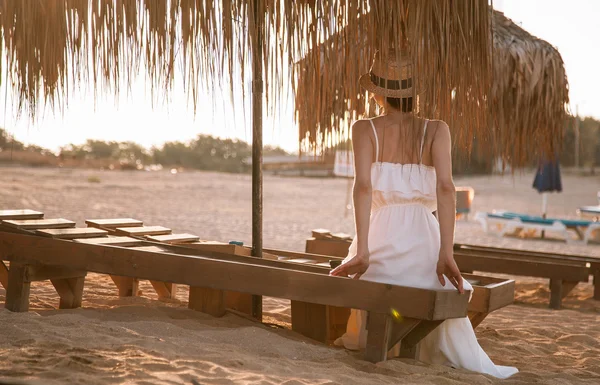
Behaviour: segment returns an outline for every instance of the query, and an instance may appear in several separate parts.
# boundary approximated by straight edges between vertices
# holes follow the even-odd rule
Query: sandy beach
[[[159,301],[149,282],[141,281],[139,298],[119,298],[115,286],[107,275],[87,274],[82,308],[57,311],[58,297],[50,283],[32,283],[29,313],[13,313],[0,309],[0,378],[27,380],[41,384],[193,384],[271,384],[600,384],[600,301],[594,301],[592,283],[578,285],[564,301],[564,310],[548,310],[548,281],[516,276],[516,303],[493,313],[475,330],[483,348],[497,364],[517,366],[521,372],[507,380],[398,358],[375,365],[361,360],[360,354],[316,343],[290,331],[290,301],[266,297],[264,325],[230,313],[220,319],[187,309],[187,288],[179,285],[177,299]],[[28,208],[43,211],[47,218],[64,217],[83,226],[86,218],[130,217],[143,220],[145,224],[167,226],[178,232],[194,233],[205,239],[223,241],[237,240],[251,244],[251,176],[202,172],[141,172],[1,167],[0,172],[0,209]],[[301,251],[311,229],[322,228],[354,234],[349,198],[350,180],[266,176],[264,184],[264,246]],[[531,188],[532,172],[514,175],[455,178],[456,186],[471,186],[476,190],[473,211],[499,209],[540,214],[542,197]],[[499,238],[485,234],[474,220],[457,222],[456,242],[600,256],[600,245],[569,245],[558,240]],[[597,204],[596,193],[600,188],[600,178],[564,174],[563,179],[564,192],[549,197],[549,216],[576,217],[577,206]],[[0,301],[4,301],[5,291],[0,287]]]

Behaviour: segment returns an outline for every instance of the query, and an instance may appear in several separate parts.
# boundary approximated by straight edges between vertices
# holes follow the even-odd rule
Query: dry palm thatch
[[[17,108],[34,116],[40,104],[49,103],[55,107],[67,103],[70,90],[89,81],[95,90],[118,94],[144,67],[154,95],[165,96],[173,85],[176,74],[181,74],[188,95],[195,104],[199,93],[229,83],[232,90],[239,87],[246,93],[245,81],[253,55],[260,46],[264,54],[263,66],[267,105],[273,112],[285,97],[286,85],[290,84],[300,102],[297,107],[302,117],[318,109],[313,125],[328,135],[316,135],[315,131],[307,130],[309,144],[325,144],[322,139],[346,133],[342,125],[333,120],[334,108],[348,104],[348,111],[357,111],[358,79],[376,49],[386,53],[389,46],[409,49],[426,90],[423,114],[443,117],[459,128],[459,140],[469,145],[475,132],[486,133],[488,95],[491,76],[491,46],[490,17],[487,0],[299,0],[295,1],[255,0],[4,0],[0,2],[0,29],[7,59],[6,78],[19,100]],[[329,49],[325,53],[328,66],[321,72],[322,52],[314,49],[326,41]],[[344,84],[331,93],[324,84]],[[301,60],[303,64],[299,71],[291,64]],[[356,45],[362,35],[367,45]],[[454,102],[450,96],[452,89],[456,94]],[[331,116],[330,124],[322,119]],[[343,52],[340,57],[331,53]]]
[[[506,162],[514,166],[520,165],[527,160],[536,160],[545,155],[553,156],[559,151],[567,116],[568,94],[568,82],[562,58],[558,50],[545,41],[533,36],[518,26],[499,12],[494,12],[493,21],[494,53],[493,69],[494,73],[492,92],[492,109],[496,149]]]
[[[561,56],[550,44],[531,35],[498,12],[485,9],[493,14],[493,76],[489,96],[483,87],[490,81],[469,61],[449,61],[437,56],[452,55],[456,41],[461,41],[463,34],[462,23],[455,21],[455,40],[445,51],[425,50],[429,55],[424,58],[434,70],[421,75],[421,79],[426,79],[429,87],[437,87],[437,91],[425,98],[420,114],[425,117],[443,119],[449,123],[455,134],[455,144],[463,151],[470,151],[474,134],[482,151],[488,155],[490,161],[497,155],[514,166],[518,166],[545,153],[555,154],[560,144],[568,100],[568,84]],[[345,74],[349,62],[357,66],[360,73],[367,73],[371,63],[369,33],[365,20],[358,20],[356,29],[348,28],[321,44],[317,50],[321,56],[320,65],[316,66],[312,61],[302,60],[297,63],[300,73],[296,97],[296,116],[300,129],[300,137],[316,137],[332,144],[346,138],[351,121],[363,115],[370,116],[374,110],[374,103],[370,103],[364,90],[360,90],[356,80],[349,82]],[[335,40],[355,42],[358,54],[350,57]],[[460,65],[474,69],[466,73],[459,68],[452,68]],[[469,58],[469,51],[462,53],[462,58]],[[436,35],[430,29],[425,35]]]

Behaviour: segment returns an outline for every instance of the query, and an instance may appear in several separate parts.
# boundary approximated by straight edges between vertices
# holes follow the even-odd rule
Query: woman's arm
[[[436,130],[432,146],[432,153],[433,163],[436,171],[437,179],[436,191],[437,195],[437,214],[439,219],[441,239],[441,244],[437,268],[437,273],[441,284],[445,286],[444,274],[454,286],[458,288],[461,293],[463,292],[463,286],[462,277],[454,260],[453,253],[456,209],[456,193],[452,175],[451,142],[450,130],[445,122],[438,121]]]
[[[368,240],[371,206],[372,202],[371,167],[373,160],[373,142],[370,137],[366,121],[356,121],[352,127],[352,140],[354,155],[355,178],[353,189],[353,198],[357,243],[357,253],[352,259],[332,270],[331,275],[340,276],[346,276],[355,274],[354,278],[358,279],[367,270],[369,263],[369,255]]]

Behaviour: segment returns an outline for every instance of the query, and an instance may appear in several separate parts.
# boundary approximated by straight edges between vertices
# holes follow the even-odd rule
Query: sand
[[[272,298],[264,298],[266,325],[233,314],[217,319],[186,308],[187,288],[180,286],[176,300],[159,301],[148,281],[140,282],[141,297],[120,299],[109,276],[88,274],[82,308],[57,311],[58,298],[50,284],[37,282],[32,285],[30,312],[19,314],[0,309],[0,377],[11,380],[27,380],[37,384],[192,384],[192,379],[202,384],[600,384],[600,301],[592,300],[592,284],[580,284],[564,301],[565,309],[558,311],[547,310],[548,294],[547,281],[517,276],[516,304],[492,313],[476,330],[481,345],[496,363],[517,366],[522,372],[505,381],[466,371],[427,365],[411,360],[392,360],[374,365],[361,360],[359,354],[315,343],[289,330],[290,314],[289,301]],[[199,172],[107,172],[88,170],[42,169],[5,167],[0,169],[0,208],[30,208],[44,211],[47,217],[62,217],[74,220],[82,227],[84,219],[122,216],[143,219],[146,224],[169,226],[175,230],[195,233],[206,239],[251,241],[250,176]],[[301,251],[311,229],[321,227],[353,233],[352,212],[346,208],[349,180],[266,177],[264,239],[265,246]],[[528,173],[514,177],[489,177],[457,178],[456,184],[475,187],[474,210],[508,209],[536,214],[541,206],[541,198],[530,187],[533,175]],[[458,221],[456,241],[537,250],[547,250],[600,256],[600,245],[579,246],[551,240],[500,239],[485,234],[474,221]],[[550,197],[549,214],[574,217],[577,206],[595,204],[600,178],[563,175],[565,193]],[[4,300],[5,291],[0,288],[0,301]]]

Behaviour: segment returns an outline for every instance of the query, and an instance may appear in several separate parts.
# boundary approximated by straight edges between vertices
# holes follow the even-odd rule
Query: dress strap
[[[376,156],[375,161],[378,162],[379,156],[378,157],[379,150],[379,146],[377,133],[373,122],[370,118],[369,121],[370,123],[374,134],[376,147]]]
[[[421,143],[420,154],[419,158],[420,158],[419,162],[422,163],[422,159],[423,149],[425,141],[427,126],[429,120],[425,120],[424,126],[422,139]]]

